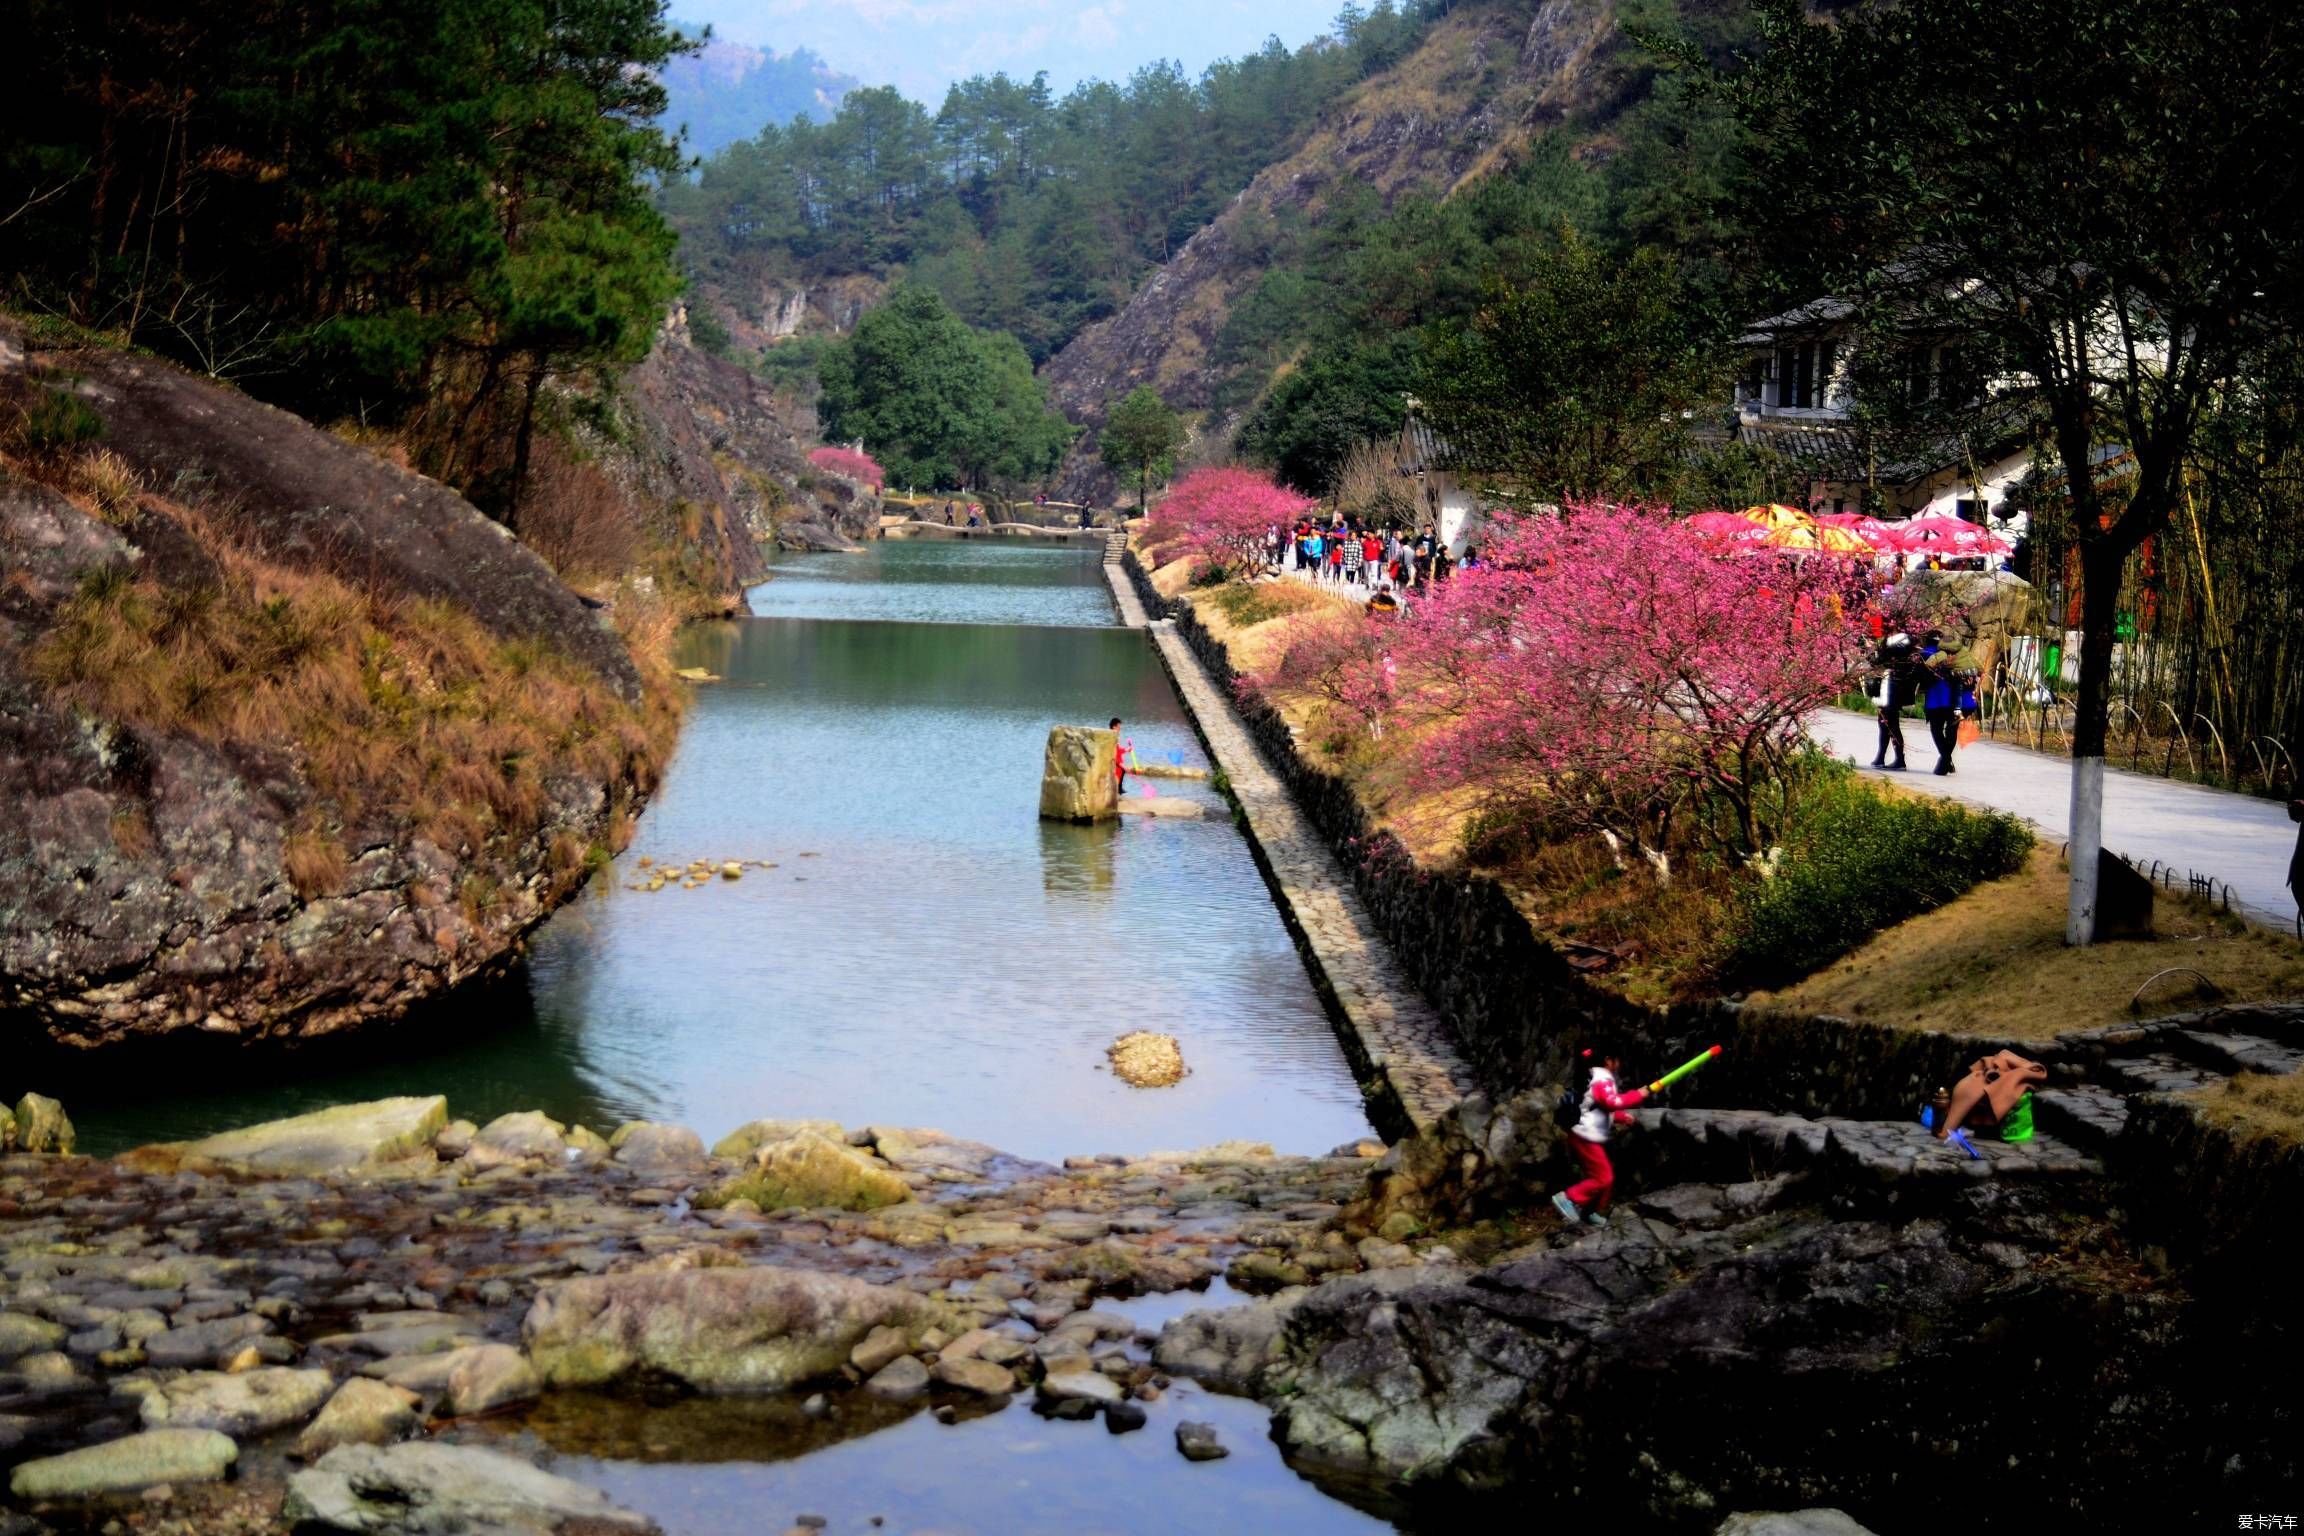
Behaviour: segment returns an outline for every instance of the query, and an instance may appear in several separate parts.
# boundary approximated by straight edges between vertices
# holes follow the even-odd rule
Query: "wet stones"
[[[869,1395],[884,1401],[901,1403],[916,1400],[927,1392],[931,1379],[929,1369],[915,1357],[903,1355],[887,1363],[871,1375],[864,1388]]]
[[[462,1161],[474,1169],[484,1170],[527,1161],[558,1161],[567,1151],[566,1126],[536,1111],[502,1115],[478,1131]]]
[[[0,1363],[30,1354],[61,1349],[67,1341],[68,1329],[60,1324],[21,1312],[0,1312]]]

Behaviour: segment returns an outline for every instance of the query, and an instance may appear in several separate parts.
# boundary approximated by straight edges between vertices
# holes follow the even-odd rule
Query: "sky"
[[[718,36],[786,52],[807,47],[835,69],[871,85],[893,84],[932,108],[940,104],[948,85],[970,76],[1005,71],[1022,79],[1044,69],[1058,95],[1087,77],[1123,80],[1140,65],[1162,58],[1179,59],[1192,76],[1220,58],[1253,52],[1274,34],[1292,49],[1327,30],[1341,0],[680,0],[673,8],[678,17],[711,23]]]

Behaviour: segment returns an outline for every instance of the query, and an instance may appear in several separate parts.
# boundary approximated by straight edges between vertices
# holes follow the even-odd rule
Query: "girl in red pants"
[[[1647,1093],[1643,1088],[1619,1094],[1615,1078],[1623,1063],[1614,1053],[1602,1053],[1600,1064],[1591,1068],[1590,1083],[1581,1101],[1579,1118],[1565,1139],[1585,1178],[1551,1198],[1566,1222],[1606,1226],[1605,1214],[1612,1193],[1613,1171],[1604,1146],[1614,1125],[1632,1124],[1628,1111],[1646,1101]],[[1589,1061],[1595,1053],[1587,1049],[1582,1056]]]

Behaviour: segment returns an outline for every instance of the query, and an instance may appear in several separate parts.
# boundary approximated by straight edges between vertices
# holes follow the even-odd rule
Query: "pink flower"
[[[828,472],[865,484],[876,492],[885,484],[885,472],[873,459],[861,451],[833,446],[815,448],[807,455],[811,464]]]
[[[1227,467],[1197,469],[1183,477],[1151,512],[1145,542],[1163,548],[1164,558],[1191,557],[1230,572],[1248,569],[1258,560],[1274,527],[1291,528],[1295,521],[1317,505],[1316,499],[1301,496],[1255,470]]]

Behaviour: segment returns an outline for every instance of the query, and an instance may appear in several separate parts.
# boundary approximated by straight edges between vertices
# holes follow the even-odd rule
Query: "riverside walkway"
[[[2141,867],[2163,866],[2212,878],[2230,886],[2234,907],[2259,922],[2293,932],[2299,905],[2284,883],[2298,832],[2282,803],[2107,767],[2104,786],[2103,845]],[[1908,720],[1905,727],[1910,772],[1892,776],[1907,788],[2021,816],[2052,842],[2069,840],[2070,759],[1986,740],[1958,751],[1954,776],[1933,776],[1933,754],[1924,723]],[[1877,724],[1871,717],[1831,708],[1810,718],[1807,733],[1821,748],[1862,765],[1870,762],[1877,743]]]

